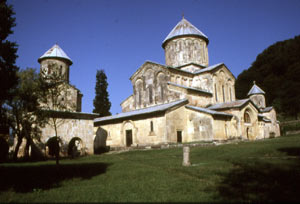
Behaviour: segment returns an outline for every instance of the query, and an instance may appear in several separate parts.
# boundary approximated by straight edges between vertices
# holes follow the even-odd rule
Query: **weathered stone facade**
[[[93,114],[75,113],[66,113],[60,112],[58,118],[58,128],[57,133],[61,140],[61,153],[66,156],[68,153],[68,147],[71,140],[75,138],[79,138],[80,144],[80,150],[82,154],[93,154],[94,144],[94,128],[93,119],[97,116]],[[42,130],[42,135],[41,142],[46,145],[49,139],[55,136],[55,130],[53,126],[47,124]]]
[[[208,53],[207,49],[208,39],[204,34],[183,18],[174,28],[164,41],[162,46],[165,50],[166,65],[146,61],[130,78],[133,88],[133,94],[121,103],[122,113],[112,116],[94,119],[95,132],[100,129],[103,134],[107,135],[107,145],[112,147],[141,146],[170,143],[223,140],[238,138],[252,140],[280,136],[278,121],[276,119],[276,111],[271,107],[266,107],[264,92],[255,84],[248,94],[249,98],[241,100],[235,100],[235,78],[224,63],[209,66]]]
[[[61,77],[64,81],[61,86],[62,86],[59,99],[60,103],[63,103],[65,109],[59,110],[55,110],[50,114],[56,119],[57,135],[60,137],[61,155],[68,155],[68,151],[70,146],[71,141],[73,141],[72,145],[75,145],[73,140],[77,140],[77,148],[81,154],[94,154],[94,136],[93,119],[97,117],[97,114],[81,113],[82,99],[83,96],[79,89],[69,83],[69,76],[70,66],[73,63],[63,50],[56,44],[37,60],[40,64],[40,72],[43,73],[44,77],[50,76],[56,71],[56,76]],[[49,150],[47,148],[47,144],[50,139],[55,136],[55,129],[51,117],[46,126],[42,128],[42,136],[40,142],[45,146],[46,154]]]

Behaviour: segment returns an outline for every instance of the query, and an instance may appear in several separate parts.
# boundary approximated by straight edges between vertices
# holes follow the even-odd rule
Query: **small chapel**
[[[279,123],[276,117],[276,110],[272,107],[266,107],[265,92],[254,82],[252,87],[245,99],[236,100],[235,93],[235,77],[224,63],[209,65],[208,46],[209,40],[206,35],[183,17],[162,42],[162,47],[165,52],[165,65],[147,61],[137,69],[130,78],[133,89],[133,93],[121,103],[122,113],[111,116],[96,118],[94,122],[95,136],[100,136],[106,138],[106,144],[111,147],[128,147],[175,143],[182,143],[202,141],[220,141],[232,139],[253,140],[275,137],[280,136]]]

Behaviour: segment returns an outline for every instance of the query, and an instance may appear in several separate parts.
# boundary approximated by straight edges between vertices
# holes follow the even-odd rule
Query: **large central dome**
[[[209,41],[207,36],[193,25],[188,21],[184,18],[172,29],[172,30],[168,35],[163,42],[162,47],[164,48],[168,40],[169,41],[172,39],[179,37],[190,36],[194,36],[199,37],[205,40],[208,45],[208,43]]]
[[[186,66],[192,64],[198,65],[201,67],[207,67],[209,63],[207,46],[209,41],[207,36],[198,29],[188,21],[184,17],[172,30],[165,39],[162,44],[165,51],[166,65],[173,67],[179,67]],[[191,70],[195,70],[192,67]]]

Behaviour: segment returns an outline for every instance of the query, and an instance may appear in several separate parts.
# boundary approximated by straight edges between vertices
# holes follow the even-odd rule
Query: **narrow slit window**
[[[150,131],[153,132],[154,131],[153,122],[152,120],[150,123]]]

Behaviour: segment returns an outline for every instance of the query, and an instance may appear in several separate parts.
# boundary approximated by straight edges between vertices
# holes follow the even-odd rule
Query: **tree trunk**
[[[19,149],[22,143],[22,139],[24,138],[18,138],[17,144],[15,148],[15,150],[13,156],[13,160],[17,160],[17,156],[18,156]]]
[[[57,141],[56,154],[55,152],[56,156],[56,165],[59,165],[59,154],[60,150],[58,137],[56,137]]]
[[[55,155],[56,157],[56,165],[59,165],[59,154],[60,150],[59,143],[59,139],[57,135],[57,131],[56,122],[55,120],[54,126],[56,138],[57,142],[56,140],[57,143]]]
[[[26,144],[24,153],[24,157],[27,159],[29,159],[30,155],[29,154],[30,143],[27,137],[26,142]]]

